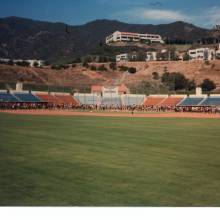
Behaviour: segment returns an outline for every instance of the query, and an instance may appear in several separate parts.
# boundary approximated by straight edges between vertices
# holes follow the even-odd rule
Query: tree
[[[184,75],[178,72],[174,72],[170,73],[169,72],[165,72],[162,76],[162,83],[168,87],[170,91],[174,91],[179,90],[186,89],[188,84],[188,79],[186,79]]]
[[[36,60],[33,64],[33,66],[37,68],[38,67],[39,67],[38,61],[37,63]]]
[[[139,61],[146,61],[147,55],[146,57],[146,52],[142,51],[140,51],[137,53],[137,56],[136,60]]]
[[[215,89],[216,89],[216,84],[212,81],[209,79],[204,79],[201,85],[202,89],[207,92],[209,92]]]
[[[14,64],[13,60],[10,60],[6,63],[9,65],[14,65]]]
[[[83,62],[86,63],[91,63],[93,60],[91,56],[87,56],[83,58]]]
[[[114,71],[117,70],[117,66],[115,62],[112,62],[112,64],[111,62],[109,66],[110,68],[111,69]]]
[[[81,63],[81,58],[77,57],[79,58],[74,58],[72,62],[73,63]]]
[[[194,80],[188,80],[187,86],[187,90],[190,91],[197,89],[196,88],[196,84]]]
[[[183,61],[189,61],[190,59],[190,57],[188,53],[185,53],[183,57]]]

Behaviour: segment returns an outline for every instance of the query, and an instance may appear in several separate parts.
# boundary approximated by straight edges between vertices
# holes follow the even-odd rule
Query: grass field
[[[0,206],[20,205],[53,206],[158,206],[220,206],[220,119],[197,119],[125,118],[83,117],[23,116],[4,114],[0,114]]]

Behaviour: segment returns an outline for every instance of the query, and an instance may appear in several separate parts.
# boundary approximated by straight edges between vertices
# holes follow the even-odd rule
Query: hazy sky
[[[148,24],[169,23],[174,21],[181,20],[196,24],[197,25],[210,28],[215,24],[220,22],[220,0],[160,0],[162,1],[152,0],[0,0],[1,5],[0,8],[0,17],[14,16],[18,16],[48,21],[59,22],[65,22],[71,24],[82,24],[97,19],[114,19],[130,23],[143,23]]]

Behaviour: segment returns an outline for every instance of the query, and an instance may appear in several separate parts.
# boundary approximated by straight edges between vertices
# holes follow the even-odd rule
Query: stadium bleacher
[[[188,97],[186,98],[181,102],[177,105],[179,106],[197,106],[206,98],[204,97]]]
[[[211,96],[207,98],[205,100],[199,104],[199,106],[220,106],[220,96],[215,96],[211,97]]]
[[[182,97],[176,97],[170,96],[164,100],[160,103],[160,107],[161,106],[165,107],[168,106],[174,107],[181,102],[184,98]]]
[[[49,103],[57,105],[78,105],[79,103],[74,97],[68,94],[60,94],[54,93],[50,94],[46,93],[36,93],[37,97],[38,97],[42,100]]]
[[[124,106],[140,105],[142,105],[144,101],[145,97],[145,95],[123,95],[122,98],[122,102]]]
[[[101,105],[109,107],[112,106],[118,107],[122,106],[122,104],[121,97],[119,96],[103,96],[101,101]]]
[[[49,103],[56,103],[57,100],[56,97],[52,96],[54,95],[43,93],[37,93],[36,96],[40,98],[42,100]]]
[[[161,104],[159,103],[162,103],[167,97],[152,96],[151,96],[147,97],[147,98],[144,103],[144,106],[157,106]]]
[[[19,102],[19,99],[18,99],[12,94],[5,92],[0,92],[0,102]]]
[[[42,102],[42,100],[36,96],[31,93],[14,93],[12,94],[22,102],[29,102],[33,103]]]
[[[75,99],[79,101],[78,102],[84,105],[97,105],[98,103],[98,96],[95,94],[85,94],[75,93],[74,96]]]
[[[59,104],[72,105],[77,105],[79,104],[77,100],[75,100],[75,98],[70,95],[67,95],[55,94],[55,97],[57,101]]]

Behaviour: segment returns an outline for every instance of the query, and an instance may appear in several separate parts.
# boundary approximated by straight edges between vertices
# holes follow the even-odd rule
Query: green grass
[[[220,120],[212,119],[166,119],[134,118],[76,117],[20,116],[4,114],[0,114],[0,206],[15,206],[20,205],[52,206],[56,205],[69,206],[220,206]]]

